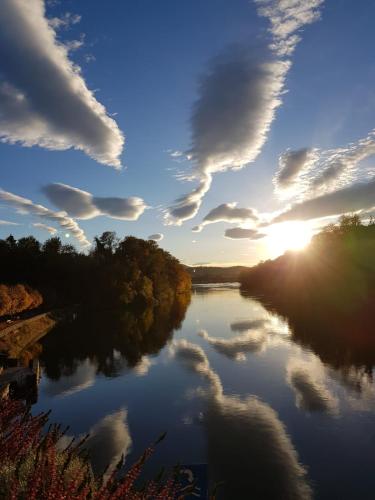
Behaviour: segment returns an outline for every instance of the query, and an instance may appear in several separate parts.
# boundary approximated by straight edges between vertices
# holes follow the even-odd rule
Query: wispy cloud
[[[56,40],[56,34],[45,14],[44,0],[2,0],[0,15],[0,56],[2,63],[0,85],[0,137],[2,141],[13,144],[17,143],[27,146],[38,146],[53,150],[62,150],[70,148],[81,150],[98,162],[120,168],[120,156],[123,148],[124,138],[115,121],[109,117],[104,106],[97,101],[92,91],[88,89],[80,69],[69,60],[67,48]]]
[[[254,0],[258,7],[258,14],[268,19],[271,25],[269,31],[272,35],[273,41],[269,47],[280,56],[290,56],[293,52],[301,39],[299,32],[305,26],[319,20],[320,16],[320,9],[325,0]]]
[[[300,200],[309,198],[345,187],[357,180],[366,180],[373,173],[373,169],[361,168],[361,162],[375,154],[375,130],[372,130],[367,136],[347,145],[328,150],[323,150],[307,148],[295,151],[288,151],[281,156],[279,163],[280,167],[274,179],[276,193],[282,197],[296,197]]]
[[[74,14],[70,12],[65,12],[64,14],[59,17],[55,17],[51,18],[48,19],[48,22],[51,27],[56,30],[61,28],[68,29],[77,24],[81,21],[81,16],[77,14]]]
[[[344,186],[356,178],[359,173],[359,178],[363,172],[358,172],[358,168],[361,161],[375,154],[375,132],[373,129],[367,137],[363,138],[356,142],[352,143],[345,147],[323,152],[321,156],[322,160],[311,173],[311,186],[314,190],[318,189],[329,190]]]
[[[53,235],[57,233],[57,229],[51,226],[41,223],[32,223],[33,227],[44,230],[48,232]]]
[[[144,201],[140,198],[136,197],[123,198],[115,197],[96,197],[86,191],[61,183],[53,183],[43,187],[42,191],[56,207],[67,212],[70,216],[81,219],[90,219],[102,215],[117,219],[134,221],[140,217],[146,208]]]
[[[24,214],[28,214],[57,223],[64,231],[69,231],[77,240],[82,246],[89,246],[90,244],[83,230],[79,226],[76,221],[69,217],[66,212],[56,212],[47,208],[42,205],[33,203],[31,200],[0,189],[0,200],[13,207],[20,213]]]
[[[200,225],[196,226],[192,229],[195,232],[200,232],[206,225],[218,222],[243,223],[250,221],[257,221],[258,217],[255,209],[249,208],[241,208],[237,207],[237,202],[231,203],[225,203],[218,206],[211,210],[203,219]]]
[[[201,79],[199,87],[199,96],[193,107],[191,119],[191,147],[187,154],[194,164],[190,179],[199,182],[198,186],[191,192],[181,197],[170,207],[166,211],[166,223],[179,225],[197,214],[204,196],[210,188],[213,174],[224,171],[239,169],[252,162],[257,158],[266,140],[277,109],[280,105],[287,73],[292,63],[286,56],[290,56],[300,39],[297,33],[304,25],[311,23],[319,18],[319,7],[324,0],[311,0],[308,4],[303,0],[256,0],[259,14],[269,19],[273,39],[270,50],[265,46],[241,47],[237,46],[226,50],[212,61],[206,73]]]
[[[0,226],[5,226],[3,225],[12,226],[17,226],[20,224],[15,222],[5,220],[1,220],[0,218]]]

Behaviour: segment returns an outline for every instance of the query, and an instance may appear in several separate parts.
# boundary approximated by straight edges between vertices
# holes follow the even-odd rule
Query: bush
[[[39,292],[26,285],[19,284],[10,286],[2,284],[0,284],[0,316],[16,314],[26,310],[33,309],[39,306],[43,303],[43,297]]]

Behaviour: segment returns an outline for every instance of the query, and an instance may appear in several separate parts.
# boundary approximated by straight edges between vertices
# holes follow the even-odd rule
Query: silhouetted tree
[[[146,241],[132,237],[125,237],[121,242],[115,233],[107,231],[94,239],[94,248],[88,255],[79,253],[70,245],[63,245],[59,237],[52,237],[42,245],[32,236],[16,240],[11,236],[4,240],[0,240],[0,257],[2,265],[0,269],[0,283],[12,285],[22,283],[29,285],[41,291],[45,299],[46,305],[73,303],[85,303],[99,307],[124,306],[134,304],[139,306],[154,305],[161,301],[174,300],[176,294],[188,292],[191,286],[190,277],[183,266],[167,252],[159,248],[155,241]]]

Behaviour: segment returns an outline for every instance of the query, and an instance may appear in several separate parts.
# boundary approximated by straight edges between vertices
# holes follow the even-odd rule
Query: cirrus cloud
[[[4,142],[26,146],[38,146],[53,150],[63,150],[71,148],[81,150],[98,162],[116,167],[121,167],[120,156],[123,148],[124,138],[115,121],[109,117],[105,108],[88,88],[78,67],[69,60],[67,47],[57,41],[55,32],[50,21],[45,16],[44,0],[2,0],[0,14],[0,54],[1,62],[0,95],[0,139]],[[77,17],[69,18],[69,22],[77,20]]]

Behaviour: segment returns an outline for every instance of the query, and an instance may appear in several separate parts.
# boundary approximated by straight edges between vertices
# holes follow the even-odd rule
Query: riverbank
[[[47,312],[22,320],[17,321],[2,328],[0,332],[0,351],[5,357],[12,358],[19,358],[24,350],[25,350],[36,342],[51,330],[63,316],[63,312]]]

